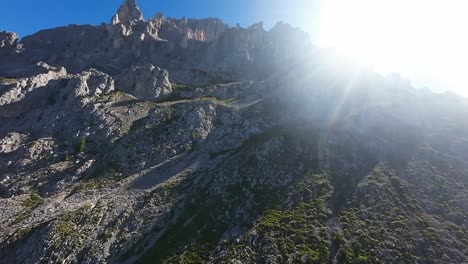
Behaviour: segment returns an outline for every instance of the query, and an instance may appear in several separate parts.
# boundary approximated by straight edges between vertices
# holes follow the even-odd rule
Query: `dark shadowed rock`
[[[22,44],[18,44],[19,37],[16,33],[12,32],[1,31],[0,34],[0,56],[6,56],[13,55],[17,53],[21,53],[23,51]]]
[[[13,32],[9,32],[4,31],[0,32],[0,48],[10,48],[14,46],[18,40],[19,38],[17,34]]]

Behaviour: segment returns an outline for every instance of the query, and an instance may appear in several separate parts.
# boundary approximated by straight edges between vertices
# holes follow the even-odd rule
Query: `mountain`
[[[147,22],[134,0],[125,0],[108,24],[98,26],[74,25],[41,31],[21,39],[14,33],[0,32],[0,114],[0,263],[468,263],[468,103],[465,98],[416,89],[399,76],[383,77],[369,70],[343,60],[313,45],[306,33],[281,22],[267,32],[260,23],[247,28],[232,27],[217,19],[172,19],[158,13]]]

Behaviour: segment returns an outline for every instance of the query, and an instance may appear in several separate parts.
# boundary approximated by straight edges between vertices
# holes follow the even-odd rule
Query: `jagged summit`
[[[129,25],[133,25],[137,22],[140,21],[144,21],[144,19],[143,15],[136,2],[136,0],[125,0],[125,2],[121,5],[116,14],[112,17],[111,24],[114,25],[120,24]]]

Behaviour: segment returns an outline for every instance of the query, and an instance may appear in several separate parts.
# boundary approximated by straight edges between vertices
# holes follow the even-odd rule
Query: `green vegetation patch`
[[[163,112],[163,119],[165,123],[170,123],[172,120],[172,113],[171,109],[165,109]]]
[[[21,205],[26,208],[33,209],[38,207],[44,203],[43,198],[37,194],[35,193],[33,193],[26,199],[21,202]]]
[[[59,236],[64,237],[68,237],[76,235],[77,231],[78,232],[76,227],[72,222],[66,221],[60,221],[56,228],[56,232],[57,232]]]
[[[110,185],[113,181],[100,178],[102,179],[92,179],[88,181],[81,182],[73,189],[71,193],[76,193],[94,190],[100,190]]]
[[[0,83],[12,84],[13,83],[17,82],[17,80],[12,78],[8,78],[0,77]]]
[[[187,85],[174,83],[171,83],[171,87],[176,90],[190,91],[194,89],[193,87]]]
[[[84,153],[86,149],[86,137],[82,137],[78,143],[76,147],[76,151],[79,153]]]
[[[230,98],[223,101],[226,105],[227,104],[233,103],[238,101],[238,98]]]
[[[226,224],[219,220],[218,216],[223,214],[226,210],[223,204],[219,200],[210,198],[208,191],[205,189],[200,191],[189,201],[187,201],[182,210],[177,217],[175,224],[166,229],[159,240],[154,246],[154,249],[149,252],[140,259],[141,263],[204,263],[208,257],[210,251],[216,246],[220,239],[226,228]]]
[[[267,210],[259,220],[257,226],[258,234],[260,238],[266,237],[275,244],[284,261],[302,262],[311,263],[329,263],[332,259],[329,247],[330,242],[326,226],[324,224],[328,221],[329,217],[326,206],[327,201],[331,188],[329,183],[324,175],[312,175],[305,177],[302,181],[297,184],[297,188],[302,191],[297,193],[300,197],[296,197],[299,201],[295,207],[289,209],[275,208]]]
[[[280,228],[280,222],[285,214],[283,211],[279,210],[272,209],[267,211],[260,221],[259,226],[260,229],[267,230],[276,228]]]
[[[54,245],[57,247],[67,240],[73,243],[78,243],[88,235],[86,231],[80,228],[80,226],[84,225],[86,219],[88,219],[88,213],[92,205],[86,204],[73,211],[67,213],[62,216],[57,222],[54,229],[55,236]]]

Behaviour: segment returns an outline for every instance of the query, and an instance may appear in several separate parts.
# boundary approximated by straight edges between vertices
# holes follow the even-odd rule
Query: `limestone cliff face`
[[[386,78],[334,59],[326,52],[313,47],[305,33],[281,22],[267,32],[261,23],[245,28],[228,26],[218,19],[165,19],[161,13],[146,21],[134,1],[126,0],[110,23],[99,26],[69,26],[41,31],[20,40],[14,33],[0,33],[0,263],[448,263],[464,263],[468,258],[468,102],[465,98],[415,89],[399,78]]]

